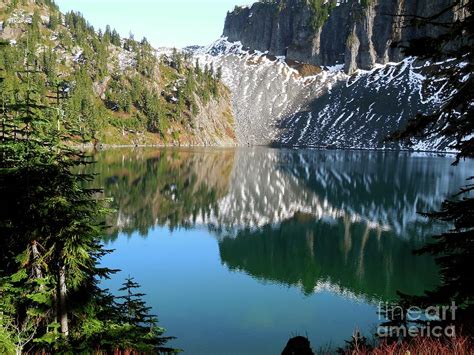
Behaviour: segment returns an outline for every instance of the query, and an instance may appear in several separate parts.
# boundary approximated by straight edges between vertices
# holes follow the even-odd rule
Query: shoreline
[[[126,148],[137,149],[149,148],[168,149],[193,148],[231,149],[252,148],[287,149],[285,150],[332,151],[362,151],[385,152],[421,153],[438,154],[448,156],[454,156],[458,153],[455,151],[431,150],[419,150],[403,148],[398,149],[388,148],[378,148],[372,147],[368,148],[354,147],[335,147],[313,146],[303,146],[253,145],[244,145],[240,144],[230,145],[197,145],[191,144],[187,145],[165,144],[138,145],[128,144],[100,144],[99,146],[95,146],[92,144],[86,144],[82,145],[74,145],[73,147],[85,150],[105,151],[105,150]]]

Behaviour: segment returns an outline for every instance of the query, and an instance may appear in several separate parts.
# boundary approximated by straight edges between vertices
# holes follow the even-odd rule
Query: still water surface
[[[433,232],[442,227],[431,223],[416,212],[437,209],[444,198],[454,193],[474,171],[473,163],[450,167],[453,157],[392,152],[283,150],[264,148],[237,149],[126,149],[103,151],[97,157],[98,179],[117,211],[108,222],[112,227],[106,244],[116,251],[104,258],[104,265],[123,270],[103,284],[115,292],[125,277],[132,276],[141,284],[146,300],[170,335],[178,337],[171,344],[190,354],[279,354],[290,336],[307,334],[315,350],[321,347],[342,345],[357,327],[367,336],[373,334],[378,323],[377,304],[395,297],[397,290],[415,295],[437,284],[437,273],[431,256],[412,256],[411,250],[421,246]]]

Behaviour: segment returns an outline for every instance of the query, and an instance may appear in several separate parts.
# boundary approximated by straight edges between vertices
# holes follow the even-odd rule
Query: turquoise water
[[[437,274],[433,260],[426,256],[412,256],[411,251],[424,243],[431,234],[444,226],[434,225],[416,212],[437,209],[445,197],[454,193],[474,169],[472,165],[464,164],[456,168],[451,168],[452,157],[422,154],[345,151],[280,150],[265,148],[240,149],[178,149],[110,150],[98,154],[98,179],[117,211],[108,222],[111,226],[106,245],[116,251],[104,258],[104,265],[123,270],[103,283],[114,292],[129,274],[141,284],[146,300],[170,335],[178,337],[171,344],[190,354],[279,354],[289,338],[295,335],[307,335],[314,349],[340,346],[358,328],[367,336],[374,333],[378,323],[377,304],[395,298],[397,290],[416,295],[437,284]]]

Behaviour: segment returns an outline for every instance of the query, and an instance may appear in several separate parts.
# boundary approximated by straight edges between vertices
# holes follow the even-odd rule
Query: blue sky
[[[112,28],[116,28],[122,36],[127,36],[131,30],[134,34],[136,39],[140,39],[145,35],[154,46],[182,47],[195,44],[204,45],[210,44],[222,34],[226,13],[237,5],[251,4],[255,0],[134,0],[55,0],[62,12],[73,10],[82,12],[87,20],[97,28],[105,28],[106,24],[110,24]]]

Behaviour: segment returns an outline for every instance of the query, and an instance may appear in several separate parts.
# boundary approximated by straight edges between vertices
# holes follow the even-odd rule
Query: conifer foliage
[[[150,348],[159,348],[163,351],[173,351],[173,349],[167,349],[162,347],[172,337],[160,337],[164,330],[163,328],[157,326],[157,320],[156,316],[150,314],[151,308],[146,306],[146,302],[143,300],[144,294],[139,292],[140,285],[132,278],[128,277],[119,290],[125,294],[116,298],[119,300],[118,307],[123,318],[125,326],[121,330],[120,340],[122,348],[126,349],[131,347],[138,342],[141,342],[141,351],[146,351]]]
[[[416,38],[405,47],[406,55],[414,55],[433,61],[443,61],[449,64],[442,70],[433,74],[433,80],[449,78],[448,84],[452,93],[439,109],[427,115],[420,114],[409,122],[405,130],[395,133],[391,138],[396,139],[426,138],[434,134],[444,137],[455,138],[456,142],[453,146],[458,152],[454,165],[458,164],[461,160],[474,158],[474,78],[472,74],[474,69],[474,25],[473,21],[474,1],[455,0],[451,5],[440,12],[428,17],[407,16],[405,20],[409,26],[432,26],[442,30],[443,34],[435,38],[431,37]],[[470,183],[461,189],[458,195],[444,202],[440,211],[424,214],[434,219],[446,222],[452,227],[443,233],[434,237],[434,241],[416,253],[428,253],[435,256],[441,275],[441,285],[433,291],[428,292],[422,297],[411,297],[403,294],[400,304],[404,309],[412,305],[431,306],[450,306],[454,301],[458,308],[454,319],[441,320],[441,323],[456,325],[458,330],[474,337],[474,275],[472,271],[474,267],[474,200],[473,196],[474,184]],[[455,21],[446,21],[446,15],[451,12],[455,12]],[[401,319],[406,319],[406,315],[400,314]],[[474,178],[467,176],[470,182]]]
[[[394,134],[392,138],[405,140],[409,141],[412,137],[425,138],[436,134],[442,137],[456,138],[456,143],[451,147],[459,151],[456,162],[463,158],[474,158],[474,138],[472,134],[474,130],[474,78],[472,74],[474,67],[474,54],[472,49],[474,44],[474,20],[472,14],[474,10],[474,5],[473,1],[455,0],[451,5],[440,12],[428,17],[410,16],[405,16],[406,25],[412,27],[419,27],[428,26],[435,27],[444,33],[437,37],[421,37],[413,40],[405,46],[401,44],[406,55],[417,56],[422,59],[452,63],[433,74],[433,78],[449,79],[447,85],[452,93],[440,108],[430,114],[419,114],[410,121],[405,129]],[[456,15],[456,21],[450,21],[446,19],[447,14],[454,11]]]
[[[104,233],[103,221],[108,210],[106,201],[100,198],[100,190],[89,188],[93,175],[79,173],[81,167],[92,163],[87,155],[73,147],[84,141],[77,120],[67,115],[60,105],[51,105],[51,91],[45,90],[43,76],[27,46],[26,54],[3,42],[0,48],[0,195],[2,199],[0,206],[0,353],[50,352],[132,351],[151,353],[174,350],[161,347],[169,339],[161,337],[164,330],[153,325],[148,327],[137,321],[131,322],[128,315],[122,313],[123,307],[107,291],[99,289],[100,278],[109,276],[113,271],[98,267],[99,259],[107,253],[100,241]],[[141,305],[138,315],[143,316],[148,310],[136,294],[131,304]],[[136,334],[123,342],[124,334]],[[151,324],[155,318],[142,318]]]
[[[176,141],[175,133],[182,132],[189,137],[196,135],[196,120],[200,110],[212,100],[225,97],[216,89],[224,87],[217,77],[190,77],[194,69],[189,57],[177,49],[171,54],[159,55],[146,38],[137,41],[131,33],[128,38],[122,38],[116,30],[108,26],[103,30],[96,30],[81,13],[72,11],[63,15],[52,1],[19,1],[7,0],[8,6],[0,5],[0,15],[5,10],[7,20],[1,23],[13,33],[16,50],[20,52],[29,47],[29,59],[35,69],[45,75],[37,84],[45,98],[58,90],[62,93],[62,107],[68,117],[76,118],[80,135],[96,144],[151,143]],[[25,15],[27,20],[16,23],[8,18]],[[184,87],[191,79],[194,84]]]

